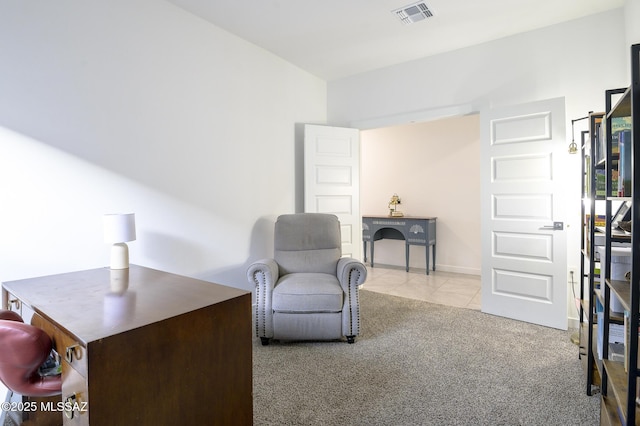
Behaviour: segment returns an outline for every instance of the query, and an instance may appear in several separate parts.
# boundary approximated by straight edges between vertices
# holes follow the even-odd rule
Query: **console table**
[[[381,239],[392,239],[405,240],[406,271],[409,272],[409,247],[412,245],[424,246],[426,253],[426,274],[429,275],[429,258],[430,246],[432,251],[432,267],[435,272],[436,266],[436,217],[417,217],[409,216],[401,217],[379,216],[363,216],[362,220],[364,253],[364,262],[367,262],[367,243],[371,242],[371,260],[370,265],[374,268],[374,242]]]
[[[64,425],[93,425],[226,424],[251,425],[253,421],[252,373],[251,294],[246,291],[138,266],[133,265],[127,270],[113,270],[104,268],[8,282],[3,283],[3,308],[20,309],[22,303],[35,311],[31,323],[45,330],[52,338],[62,365],[62,402],[74,401],[76,409],[58,413]]]

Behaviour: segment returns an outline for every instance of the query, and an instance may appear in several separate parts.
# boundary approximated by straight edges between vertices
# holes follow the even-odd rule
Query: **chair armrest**
[[[352,338],[360,334],[360,325],[359,316],[360,318],[359,306],[358,287],[365,282],[367,275],[367,270],[363,263],[352,258],[340,258],[337,267],[337,277],[345,294],[342,312],[342,331],[343,335]]]
[[[337,277],[342,287],[346,292],[350,287],[362,285],[365,281],[367,276],[367,269],[363,263],[353,258],[344,257],[339,259],[337,267]]]
[[[273,336],[273,320],[272,297],[273,289],[279,278],[279,268],[277,263],[272,259],[261,259],[251,264],[247,271],[247,278],[250,283],[255,286],[255,293],[256,309],[255,316],[256,336],[269,338]]]
[[[258,286],[262,286],[266,289],[272,290],[279,277],[279,268],[274,259],[262,259],[252,263],[249,267],[247,273],[247,277],[250,283]]]

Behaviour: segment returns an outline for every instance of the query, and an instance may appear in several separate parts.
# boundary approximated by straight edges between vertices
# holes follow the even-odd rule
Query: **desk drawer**
[[[22,302],[16,297],[12,294],[3,290],[3,308],[17,313],[22,316]]]
[[[87,376],[87,359],[86,348],[71,336],[67,334],[35,312],[31,321],[32,325],[36,326],[44,330],[53,340],[53,347],[62,359],[64,360],[80,374],[86,378]]]
[[[62,374],[62,394],[61,398],[65,408],[63,414],[64,425],[89,425],[87,377],[87,356],[86,348],[75,339],[48,321],[36,312],[32,318],[31,324],[42,329],[52,338],[54,350],[61,356]]]
[[[62,362],[62,375],[63,379],[62,386],[62,400],[65,405],[63,417],[64,425],[89,425],[89,399],[88,395],[87,382],[86,378],[73,368],[65,361]]]

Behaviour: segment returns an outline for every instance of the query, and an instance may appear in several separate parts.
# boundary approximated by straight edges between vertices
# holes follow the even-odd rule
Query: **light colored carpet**
[[[361,335],[352,346],[344,342],[273,342],[268,346],[261,346],[259,339],[254,339],[254,421],[256,425],[581,425],[597,425],[599,421],[599,396],[586,396],[584,375],[578,356],[578,348],[570,342],[570,333],[489,315],[477,311],[440,305],[361,290]]]

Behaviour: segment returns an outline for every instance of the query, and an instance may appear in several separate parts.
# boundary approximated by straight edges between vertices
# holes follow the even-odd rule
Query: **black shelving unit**
[[[592,395],[598,391],[601,381],[602,363],[596,359],[596,302],[598,298],[600,287],[599,276],[596,272],[596,265],[600,264],[596,257],[596,232],[595,228],[596,214],[596,204],[605,201],[604,194],[599,197],[597,189],[597,174],[601,169],[604,173],[604,162],[597,162],[596,148],[600,126],[605,113],[590,113],[587,118],[589,130],[583,133],[582,144],[582,155],[583,159],[582,170],[582,202],[581,208],[582,226],[581,247],[582,253],[580,267],[581,280],[580,295],[580,357],[585,365],[586,375],[586,395]],[[588,200],[588,206],[584,205]]]
[[[601,424],[620,424],[633,425],[640,421],[640,412],[636,403],[638,389],[637,380],[640,376],[638,368],[638,333],[640,310],[640,171],[636,169],[640,163],[640,44],[631,46],[631,86],[623,90],[606,91],[606,177],[606,217],[605,258],[600,260],[605,264],[606,275],[601,279],[602,291],[600,295],[604,309],[603,313],[604,331],[603,342],[609,342],[609,325],[617,321],[610,313],[612,295],[616,295],[625,309],[625,316],[627,335],[625,350],[627,369],[625,363],[608,360],[608,345],[604,344],[602,350],[603,356],[601,384],[602,401]],[[611,202],[620,200],[632,202],[631,255],[630,281],[624,281],[611,279],[611,247],[615,239],[612,235],[610,223],[612,210]],[[622,160],[612,154],[612,120],[621,117],[631,117],[630,161],[631,173],[631,190],[621,194],[613,191],[612,183],[612,173]],[[612,99],[619,96],[619,100],[613,105]]]

